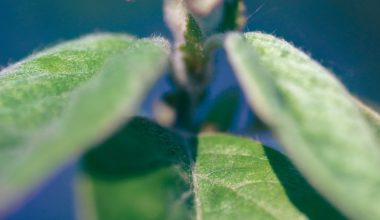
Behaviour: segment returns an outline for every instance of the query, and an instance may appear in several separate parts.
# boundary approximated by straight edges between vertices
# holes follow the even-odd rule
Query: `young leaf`
[[[172,95],[172,101],[169,106],[174,110],[176,117],[174,121],[177,127],[187,127],[187,129],[194,127],[192,123],[193,112],[203,97],[207,86],[211,78],[212,70],[212,49],[206,50],[204,43],[205,38],[198,24],[186,8],[183,0],[164,0],[165,20],[169,28],[173,33],[175,42],[174,46],[174,50],[171,57],[172,77],[176,87],[175,95]]]
[[[175,48],[172,58],[172,65],[174,73],[174,78],[181,90],[185,90],[190,97],[190,109],[194,108],[199,102],[200,97],[202,96],[210,80],[213,70],[211,65],[213,60],[213,53],[220,45],[214,41],[219,42],[218,37],[212,34],[227,32],[225,31],[240,29],[244,24],[244,18],[243,14],[244,8],[242,0],[204,0],[200,1],[196,0],[192,1],[180,0],[165,0],[164,10],[165,12],[165,20],[175,39]]]
[[[244,15],[245,8],[243,0],[185,0],[187,6],[197,22],[201,28],[204,36],[208,37],[216,33],[221,33],[234,30],[238,30],[242,28],[245,24],[246,19]]]
[[[378,170],[380,166],[380,154],[379,143],[374,131],[363,116],[346,90],[327,70],[291,45],[272,36],[260,33],[249,33],[242,36],[235,34],[230,34],[226,41],[226,48],[231,62],[249,101],[254,109],[276,134],[284,146],[289,155],[296,165],[312,184],[327,198],[349,217],[357,219],[375,219],[380,218],[380,210],[377,206],[380,202],[380,176]]]
[[[285,157],[280,153],[251,140],[221,134],[201,136],[197,139],[185,139],[145,119],[135,118],[122,130],[99,147],[87,153],[83,160],[83,171],[78,182],[79,202],[80,206],[77,210],[83,219],[206,219],[250,219],[254,217],[258,219],[302,219],[311,218],[320,219],[327,218],[338,219],[342,217],[313,190]]]
[[[128,36],[103,34],[90,36],[63,44],[35,55],[1,72],[0,79],[0,209],[3,209],[16,199],[18,199],[65,161],[80,152],[85,148],[103,139],[111,133],[138,109],[138,105],[146,91],[162,72],[167,56],[167,43],[160,39],[152,39],[136,40]]]
[[[165,0],[165,20],[173,34],[175,39],[175,48],[172,58],[172,65],[175,75],[175,79],[178,84],[191,95],[201,93],[209,80],[210,76],[210,72],[208,64],[209,60],[208,54],[205,53],[203,43],[204,37],[196,21],[186,8],[182,0]]]

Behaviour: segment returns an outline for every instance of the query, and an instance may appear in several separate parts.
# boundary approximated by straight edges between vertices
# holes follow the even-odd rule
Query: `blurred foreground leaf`
[[[127,120],[129,116],[133,115],[145,93],[162,72],[167,56],[167,43],[160,39],[152,39],[136,40],[131,37],[123,35],[97,34],[59,45],[53,48],[34,55],[0,72],[0,210],[6,208],[10,203],[24,195],[31,188],[53,171],[67,159],[71,159],[85,148],[105,138]]]
[[[135,118],[118,133],[100,146],[90,151],[82,160],[83,170],[78,179],[79,209],[79,216],[83,219],[115,220],[120,219],[229,219],[289,219],[326,218],[339,219],[341,216],[313,190],[285,157],[280,153],[251,140],[222,134],[201,136],[197,139],[186,139],[143,118]]]
[[[320,192],[349,217],[357,219],[380,219],[380,212],[378,205],[380,201],[380,177],[378,169],[380,165],[380,145],[374,131],[363,116],[351,97],[343,86],[324,68],[288,43],[272,36],[260,33],[248,33],[243,36],[236,34],[230,34],[226,41],[226,48],[231,62],[249,101],[254,109],[277,135],[291,158],[306,177]]]
[[[368,122],[373,128],[376,131],[377,135],[377,136],[380,140],[380,114],[373,109],[369,106],[363,103],[357,99],[355,99],[356,102],[358,106],[359,107],[366,118]]]

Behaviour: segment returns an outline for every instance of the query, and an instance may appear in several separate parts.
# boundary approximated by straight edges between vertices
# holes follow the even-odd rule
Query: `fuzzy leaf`
[[[172,56],[172,65],[174,73],[174,79],[181,89],[189,93],[191,97],[191,101],[190,108],[194,108],[193,104],[197,105],[209,82],[213,71],[211,64],[213,63],[213,51],[221,46],[214,43],[216,36],[214,34],[242,28],[245,22],[243,14],[244,10],[244,6],[242,0],[209,0],[205,1],[165,0],[164,2],[165,20],[174,37],[175,43],[174,52]]]
[[[193,169],[193,181],[197,205],[196,213],[199,219],[216,219],[220,220],[239,219],[262,219],[342,219],[341,215],[313,190],[288,160],[280,153],[264,146],[257,142],[247,139],[222,134],[201,136],[198,140],[196,163]]]
[[[380,141],[380,114],[373,109],[369,106],[368,106],[357,99],[356,100],[357,106],[359,107],[361,111],[364,115],[367,120],[367,121],[373,128],[376,132],[376,134]]]
[[[4,209],[10,202],[18,199],[65,161],[80,153],[83,149],[105,138],[127,120],[138,108],[141,100],[146,91],[162,72],[167,56],[167,43],[160,39],[152,39],[136,40],[131,37],[120,35],[101,34],[86,37],[60,45],[32,56],[25,60],[0,72],[0,209]]]
[[[378,170],[380,166],[380,154],[379,143],[374,131],[363,116],[351,97],[341,83],[337,80],[324,68],[288,43],[272,36],[260,33],[248,33],[243,36],[236,34],[230,34],[226,41],[226,48],[232,65],[249,101],[254,109],[276,134],[284,146],[287,152],[296,165],[312,184],[328,199],[350,218],[359,219],[380,219],[380,210],[377,206],[380,202],[380,176]]]
[[[199,95],[198,93],[203,91],[203,90],[210,78],[210,72],[208,64],[209,60],[209,55],[205,53],[203,44],[204,38],[199,26],[192,15],[187,10],[182,0],[165,0],[164,10],[165,8],[165,21],[173,34],[175,39],[175,49],[172,56],[172,64],[175,80],[178,85],[191,94]]]
[[[99,147],[91,151],[83,158],[84,172],[80,176],[78,183],[79,201],[80,216],[84,219],[114,220],[119,219],[238,219],[304,219],[309,218],[320,219],[327,218],[338,219],[342,217],[313,190],[285,157],[280,153],[251,140],[222,134],[201,136],[197,139],[185,139],[145,119],[135,118],[122,130]]]

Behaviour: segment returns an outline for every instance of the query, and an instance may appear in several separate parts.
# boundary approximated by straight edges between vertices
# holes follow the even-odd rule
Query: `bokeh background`
[[[380,102],[380,12],[380,1],[373,0],[246,0],[248,21],[245,31],[263,31],[284,38],[307,52],[314,58],[333,71],[352,93],[377,106]],[[171,38],[170,34],[163,21],[162,6],[161,0],[36,0],[0,0],[0,66],[4,67],[17,61],[33,52],[40,50],[48,46],[89,33],[105,31],[120,32],[125,32],[142,37],[157,35]],[[74,219],[74,210],[73,177],[75,160],[62,168],[46,183],[30,195],[26,201],[8,214],[7,220],[44,219],[67,220]],[[222,57],[218,68],[223,72],[228,72],[229,68]],[[219,77],[233,77],[229,75],[223,75]]]

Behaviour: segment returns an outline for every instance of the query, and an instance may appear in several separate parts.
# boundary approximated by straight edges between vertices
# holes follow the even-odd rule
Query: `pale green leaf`
[[[363,116],[351,97],[341,83],[337,80],[324,68],[288,43],[272,36],[260,33],[248,33],[243,36],[236,34],[230,34],[226,41],[226,47],[229,58],[248,99],[254,109],[276,134],[284,146],[287,152],[296,165],[307,178],[320,192],[349,217],[359,219],[380,219],[380,210],[377,206],[380,202],[380,176],[378,170],[380,166],[380,155],[379,144],[374,131]]]
[[[364,115],[368,122],[376,132],[376,134],[379,140],[380,140],[380,114],[373,109],[369,106],[357,99],[355,99],[356,102],[361,111]]]
[[[60,45],[32,56],[27,59],[0,72],[0,209],[5,208],[11,202],[18,199],[65,161],[80,153],[83,149],[101,140],[115,130],[137,110],[139,104],[145,93],[162,72],[167,56],[167,43],[160,39],[152,39],[136,40],[131,37],[122,35],[99,34],[66,43]]]
[[[282,154],[251,140],[222,134],[201,136],[197,139],[185,139],[145,119],[135,118],[124,129],[97,148],[89,152],[82,160],[84,169],[78,181],[79,205],[78,211],[82,219],[105,219],[109,220],[126,219],[215,219],[219,220],[240,219],[321,219],[325,218],[338,219],[342,217],[312,189],[298,172]]]

